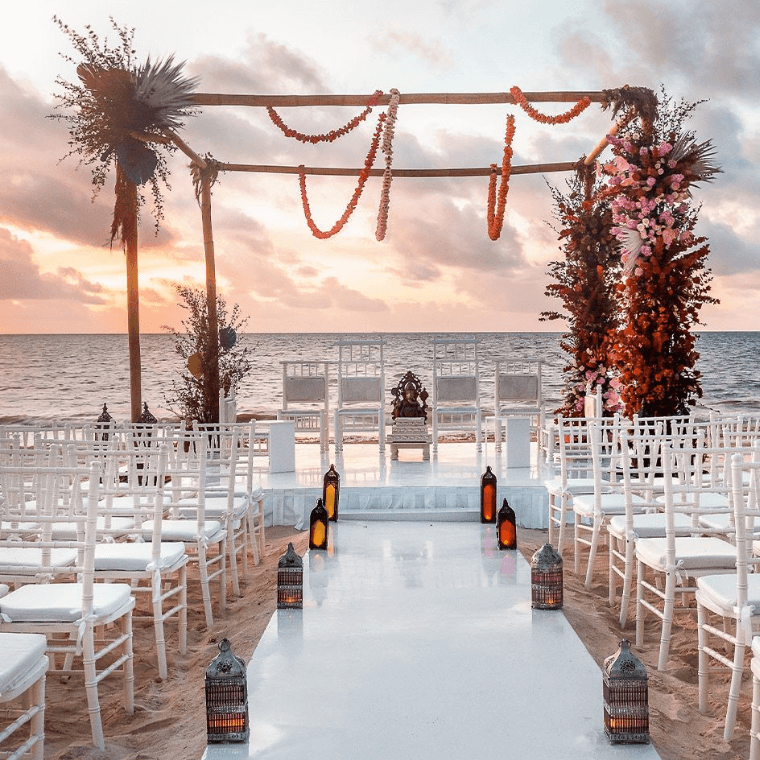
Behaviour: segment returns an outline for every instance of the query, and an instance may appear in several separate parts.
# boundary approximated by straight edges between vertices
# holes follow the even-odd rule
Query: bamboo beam
[[[371,94],[349,95],[263,95],[196,93],[190,96],[193,104],[199,106],[301,107],[309,106],[366,106]],[[510,92],[490,93],[412,93],[400,95],[399,104],[432,104],[455,105],[488,104],[515,104],[515,100]],[[587,96],[592,102],[602,102],[606,95],[601,91],[555,91],[551,92],[524,92],[526,99],[531,102],[558,103],[575,102]],[[390,94],[386,93],[378,97],[378,105],[387,105],[390,101]]]
[[[220,163],[219,167],[220,171],[263,173],[292,174],[298,174],[303,171],[307,175],[346,176],[358,176],[362,170],[351,168],[338,168],[259,165]],[[489,176],[492,171],[490,167],[480,167],[476,168],[414,169],[392,169],[393,178],[401,177],[414,178],[432,177],[436,178]],[[572,171],[578,162],[562,162],[515,166],[511,170],[511,174],[516,175],[555,172]],[[384,169],[372,169],[369,175],[373,177],[383,177]]]
[[[207,165],[206,161],[202,158],[189,147],[176,133],[166,128],[164,131],[169,139],[196,164],[202,169],[206,169]]]
[[[606,135],[615,136],[621,128],[627,124],[632,119],[635,114],[632,110],[626,114],[617,121],[589,154],[584,161],[584,165],[590,165],[606,148],[609,143]]]

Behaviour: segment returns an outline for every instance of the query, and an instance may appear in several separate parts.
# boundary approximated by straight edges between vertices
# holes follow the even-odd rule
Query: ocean
[[[86,334],[82,335],[0,335],[0,424],[46,422],[56,419],[76,421],[96,420],[105,402],[116,421],[127,420],[130,412],[128,352],[127,335]],[[697,409],[753,414],[760,412],[760,332],[704,332],[698,342],[704,396]],[[238,339],[250,347],[254,366],[238,391],[238,414],[271,418],[281,406],[282,369],[279,362],[285,359],[337,359],[336,342],[342,338],[358,338],[367,336],[331,334],[250,333]],[[544,394],[549,410],[559,405],[563,381],[561,373],[568,357],[558,347],[560,332],[477,333],[484,410],[493,404],[494,361],[542,359],[543,363]],[[164,402],[171,391],[172,378],[178,378],[183,360],[173,352],[173,337],[168,334],[146,334],[141,336],[142,374],[142,397],[159,420],[177,416]],[[385,333],[386,382],[390,407],[390,390],[407,370],[412,370],[429,389],[432,378],[432,337],[462,337],[458,334],[422,333]],[[335,377],[331,392],[335,395]]]

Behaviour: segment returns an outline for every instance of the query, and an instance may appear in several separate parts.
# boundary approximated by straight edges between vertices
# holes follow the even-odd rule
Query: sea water
[[[0,335],[0,423],[63,420],[83,421],[96,419],[105,403],[115,420],[127,420],[130,413],[130,384],[127,335],[88,334],[84,335]],[[704,394],[698,408],[729,412],[756,413],[760,412],[760,332],[705,332],[699,336],[697,347]],[[248,334],[239,338],[241,344],[249,347],[254,368],[242,383],[237,396],[238,415],[273,417],[282,403],[282,360],[337,360],[337,342],[342,338],[361,338],[367,335],[323,334]],[[559,347],[560,333],[530,332],[466,334],[478,339],[483,409],[492,408],[495,361],[543,360],[543,387],[548,410],[559,406],[563,384],[562,371],[569,358]],[[166,399],[171,396],[172,382],[178,380],[184,362],[174,351],[174,340],[170,334],[146,334],[141,336],[142,398],[159,419],[175,417],[175,410],[167,408]],[[429,388],[432,381],[432,338],[460,337],[464,334],[418,333],[385,333],[385,360],[389,407],[392,398],[389,391],[409,369]],[[334,400],[336,379],[333,372],[331,391]]]

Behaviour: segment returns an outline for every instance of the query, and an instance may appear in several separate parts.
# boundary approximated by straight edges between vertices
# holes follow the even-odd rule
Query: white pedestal
[[[282,421],[274,421],[269,424],[269,469],[271,473],[295,472],[295,422],[288,420]]]
[[[506,460],[505,467],[510,468],[530,468],[530,417],[506,417],[502,421],[505,431]]]

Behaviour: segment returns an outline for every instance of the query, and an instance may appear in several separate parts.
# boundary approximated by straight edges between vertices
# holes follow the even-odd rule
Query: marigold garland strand
[[[392,157],[393,153],[392,146],[400,96],[399,91],[394,87],[391,91],[391,97],[384,129],[382,145],[382,150],[385,155],[385,166],[376,231],[376,238],[379,242],[384,240],[386,232],[390,201],[390,187],[392,180]]]
[[[330,230],[325,232],[317,227],[312,218],[307,195],[305,169],[304,165],[300,165],[299,180],[303,208],[307,223],[313,235],[319,239],[326,239],[332,237],[340,231],[348,220],[356,207],[375,160],[381,133],[386,117],[386,113],[380,113],[378,121],[364,167],[360,173],[358,184],[342,216]]]
[[[548,116],[537,111],[528,101],[518,86],[514,86],[509,90],[516,102],[532,119],[541,123],[548,124],[559,124],[568,122],[580,114],[589,106],[591,101],[588,97],[584,97],[577,102],[571,109],[563,114],[555,116]]]
[[[515,132],[515,123],[514,116],[510,114],[507,118],[506,125],[505,144],[501,172],[501,180],[498,193],[498,205],[496,199],[497,164],[491,164],[491,172],[489,180],[487,214],[488,233],[491,240],[497,240],[501,234],[511,171],[511,162],[513,154],[512,143]]]
[[[328,133],[316,134],[305,134],[292,129],[285,124],[274,108],[268,106],[267,111],[274,124],[288,137],[299,140],[301,142],[315,144],[322,142],[332,142],[348,133],[358,126],[361,122],[365,120],[371,111],[373,106],[377,105],[379,98],[382,94],[382,90],[376,90],[372,96],[368,99],[366,107],[362,113],[352,119],[345,125],[337,130],[333,130]]]

